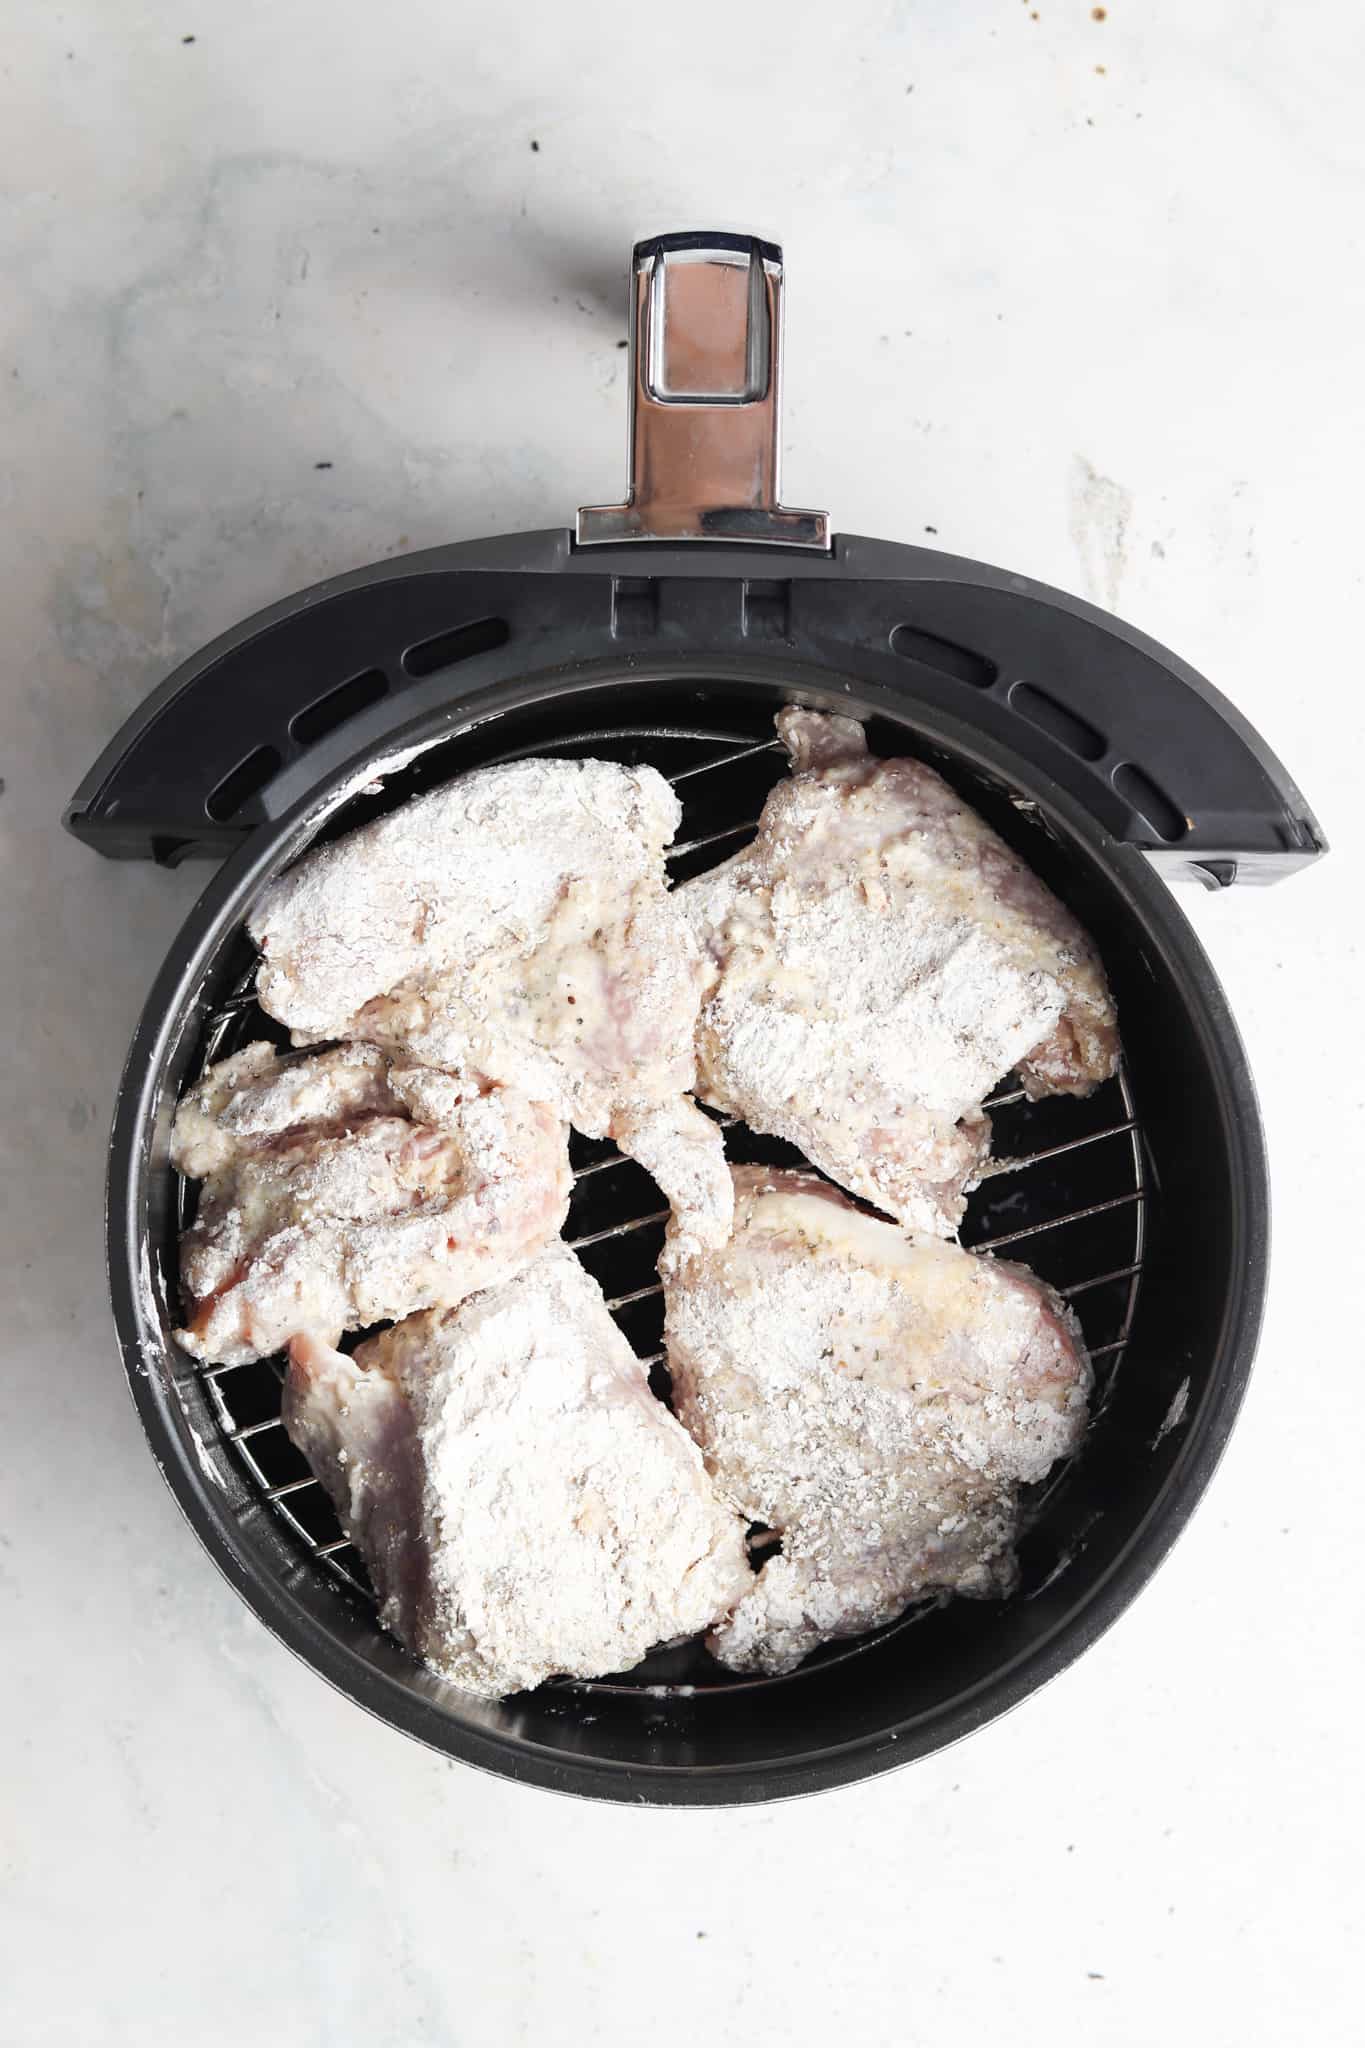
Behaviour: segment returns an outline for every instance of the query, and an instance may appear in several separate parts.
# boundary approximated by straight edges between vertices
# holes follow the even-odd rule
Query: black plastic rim
[[[1227,1002],[1199,942],[1140,854],[1107,840],[1078,804],[1031,772],[1024,787],[1105,865],[1146,945],[1158,948],[1170,978],[1181,990],[1218,1091],[1234,1212],[1227,1220],[1237,1275],[1205,1391],[1158,1493],[1078,1612],[944,1710],[863,1740],[758,1767],[627,1766],[550,1755],[534,1746],[456,1724],[438,1705],[389,1679],[319,1624],[287,1582],[263,1571],[200,1459],[173,1381],[150,1362],[163,1341],[149,1279],[146,1220],[152,1132],[168,1056],[192,1022],[206,964],[227,929],[238,927],[257,890],[309,837],[330,790],[354,786],[364,759],[352,761],[273,828],[263,828],[219,871],[190,915],[152,990],[131,1048],[117,1103],[110,1158],[107,1242],[112,1300],[131,1390],[158,1464],[189,1521],[224,1575],[277,1637],[352,1700],[433,1748],[499,1775],[569,1793],[644,1804],[723,1805],[787,1798],[859,1780],[946,1747],[1010,1709],[1054,1676],[1100,1636],[1149,1579],[1187,1521],[1217,1465],[1245,1390],[1262,1315],[1268,1238],[1268,1179],[1254,1086]],[[990,774],[1013,780],[1016,764],[966,723],[905,703],[899,713]],[[754,659],[742,675],[846,706],[849,683]],[[600,664],[571,677],[559,672],[527,678],[497,706],[602,684]],[[728,681],[721,665],[700,655],[669,660],[659,675]],[[426,717],[404,739],[450,737],[441,717]],[[649,677],[637,663],[620,683],[635,689]]]

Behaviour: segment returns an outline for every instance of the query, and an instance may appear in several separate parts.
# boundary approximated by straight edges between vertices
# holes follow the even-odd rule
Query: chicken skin
[[[611,1320],[599,1288],[566,1247],[547,1249],[522,1275],[455,1308],[415,1315],[345,1356],[305,1336],[292,1344],[283,1411],[286,1429],[331,1497],[377,1588],[384,1625],[435,1671],[471,1692],[496,1699],[560,1674],[585,1678],[627,1670],[657,1644],[704,1630],[727,1613],[752,1584],[740,1518],[714,1489],[695,1444],[649,1389],[645,1370]]]
[[[746,1514],[777,1532],[782,1544],[708,1640],[717,1658],[740,1671],[785,1674],[822,1642],[866,1632],[892,1620],[917,1596],[935,1593],[1002,1595],[1014,1584],[1018,1491],[1076,1448],[1084,1428],[1092,1376],[1076,1323],[1055,1294],[1026,1270],[932,1239],[910,1240],[893,1225],[868,1216],[811,1174],[736,1167],[736,1223],[728,1245],[692,1255],[665,1250],[666,1346],[678,1416],[700,1446],[712,1478]]]
[[[853,722],[788,708],[776,720],[794,771],[769,794],[754,843],[730,860],[677,892],[711,967],[698,1033],[698,1091],[705,1101],[799,1147],[822,1171],[912,1229],[951,1236],[989,1150],[991,1125],[981,1106],[994,1085],[1016,1067],[1028,1095],[1087,1094],[1115,1071],[1118,1043],[1114,1008],[1096,952],[1081,927],[1020,860],[932,769],[913,759],[874,759]]]
[[[352,1045],[309,1057],[282,1057],[261,1041],[212,1067],[179,1104],[170,1155],[181,1172],[203,1181],[196,1218],[181,1242],[181,1278],[189,1313],[177,1341],[206,1363],[240,1363],[268,1355],[301,1331],[335,1341],[343,1331],[449,1303],[518,1272],[563,1226],[570,1189],[566,1129],[550,1108],[509,1088],[392,1063],[378,1048]]]
[[[677,797],[657,771],[592,760],[532,759],[475,771],[305,857],[269,890],[248,926],[262,953],[258,1000],[302,1042],[357,1038],[390,1047],[427,1067],[478,1072],[545,1102],[587,1136],[610,1137],[652,1172],[698,1242],[719,1243],[729,1226],[731,1196],[719,1134],[686,1095],[695,1077],[694,1033],[704,974],[700,945],[667,889],[663,855],[681,816]]]

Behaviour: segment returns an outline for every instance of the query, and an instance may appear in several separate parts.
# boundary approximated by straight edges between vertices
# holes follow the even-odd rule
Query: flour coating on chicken
[[[345,1356],[305,1338],[292,1345],[283,1412],[287,1430],[330,1495],[375,1582],[385,1625],[434,1670],[477,1695],[501,1697],[560,1674],[586,1678],[629,1669],[657,1644],[703,1631],[727,1613],[753,1582],[744,1547],[744,1525],[712,1485],[697,1447],[649,1389],[645,1370],[611,1320],[599,1288],[567,1249],[555,1246],[515,1279],[453,1309],[414,1316]]]
[[[656,770],[593,760],[533,759],[475,771],[308,855],[270,889],[248,924],[262,954],[258,999],[302,1041],[360,1039],[396,1048],[425,1067],[474,1070],[545,1101],[589,1136],[609,1136],[642,1159],[701,1242],[719,1242],[728,1228],[730,1196],[720,1140],[684,1097],[695,1077],[694,1034],[704,975],[700,944],[667,889],[663,855],[681,816],[677,797]]]
[[[1014,1584],[1018,1491],[1076,1448],[1085,1425],[1092,1372],[1075,1321],[1054,1293],[1027,1271],[931,1238],[912,1240],[891,1224],[866,1216],[814,1175],[735,1168],[736,1228],[727,1246],[692,1256],[665,1252],[666,1344],[677,1413],[700,1446],[713,1479],[748,1516],[775,1529],[783,1543],[709,1641],[718,1658],[737,1669],[775,1674],[790,1670],[821,1642],[865,1632],[892,1620],[916,1597],[930,1593],[1003,1594]]]
[[[726,863],[677,891],[711,966],[698,1032],[699,1092],[706,1101],[800,1147],[821,1170],[914,1230],[952,1234],[990,1147],[990,1126],[981,1106],[995,1084],[1017,1067],[1027,1094],[1087,1093],[1115,1071],[1118,1041],[1113,1004],[1095,950],[1077,922],[1018,858],[933,770],[912,759],[874,759],[856,723],[788,709],[776,721],[794,769],[769,795],[754,843]]]
[[[334,1341],[343,1331],[448,1303],[518,1272],[562,1228],[570,1190],[566,1129],[553,1110],[513,1089],[396,1064],[373,1046],[348,1046],[311,1057],[284,1057],[260,1041],[212,1067],[179,1104],[170,1152],[179,1171],[204,1181],[194,1222],[181,1241],[181,1279],[189,1315],[177,1340],[197,1357],[215,1363],[238,1363],[268,1355],[303,1330]]]

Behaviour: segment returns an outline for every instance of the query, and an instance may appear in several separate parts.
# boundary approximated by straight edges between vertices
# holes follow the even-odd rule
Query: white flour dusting
[[[610,1318],[600,1290],[566,1247],[554,1247],[521,1276],[452,1310],[417,1316],[362,1346],[352,1361],[317,1345],[295,1345],[286,1396],[286,1427],[330,1492],[380,1588],[384,1623],[438,1671],[469,1691],[496,1698],[556,1675],[591,1677],[634,1666],[655,1644],[695,1634],[724,1614],[751,1582],[740,1519],[715,1493],[695,1444],[649,1390],[644,1369]]]
[[[890,1224],[865,1216],[814,1176],[736,1168],[736,1226],[730,1244],[698,1258],[665,1257],[666,1343],[678,1414],[701,1446],[714,1478],[748,1515],[780,1533],[783,1552],[767,1562],[736,1611],[711,1637],[716,1655],[738,1668],[776,1673],[790,1669],[821,1641],[878,1627],[928,1592],[999,1593],[1013,1584],[1017,1491],[1074,1448],[1084,1427],[1091,1374],[1075,1321],[1053,1293],[1027,1271],[931,1239],[911,1241]]]
[[[1164,1438],[1183,1423],[1187,1412],[1191,1386],[1188,1375],[1180,1384],[1171,1402],[1165,1417],[1153,1440],[1152,1449],[1156,1448]]]
[[[697,1205],[690,1226],[707,1242],[719,1240],[729,1216],[719,1135],[697,1127],[683,1098],[695,1076],[694,1032],[704,973],[699,944],[667,889],[663,855],[681,817],[678,799],[657,771],[592,760],[533,759],[476,771],[311,854],[272,887],[249,923],[262,954],[258,999],[302,1041],[342,1038],[382,1043],[429,1067],[476,1071],[548,1103],[588,1136],[612,1136],[629,1152],[636,1128],[647,1129],[651,1169],[671,1199]]]
[[[707,1101],[799,1146],[823,1170],[912,1229],[952,1233],[989,1148],[990,1126],[980,1107],[994,1083],[1017,1066],[1029,1093],[1087,1092],[1113,1072],[1117,1049],[1113,1009],[1097,958],[1082,929],[1027,868],[933,771],[911,760],[874,761],[853,722],[789,710],[777,722],[797,767],[768,797],[755,843],[726,864],[677,892],[712,964],[698,1035],[699,1091]]]
[[[310,1057],[284,1058],[260,1041],[210,1069],[177,1110],[171,1145],[173,1164],[204,1182],[194,1223],[181,1240],[181,1276],[190,1316],[177,1340],[195,1356],[221,1364],[263,1357],[305,1329],[334,1342],[342,1331],[462,1299],[477,1288],[511,1277],[561,1228],[570,1191],[566,1130],[549,1108],[511,1089],[393,1064],[376,1047],[347,1047]]]

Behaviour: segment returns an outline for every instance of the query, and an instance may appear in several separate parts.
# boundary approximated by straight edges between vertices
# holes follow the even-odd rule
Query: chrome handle
[[[636,245],[633,257],[630,320],[631,418],[630,447],[631,489],[625,504],[580,508],[576,538],[582,546],[633,540],[718,539],[829,549],[828,515],[782,507],[779,502],[780,365],[783,262],[779,246],[747,236],[694,232],[662,236]]]

